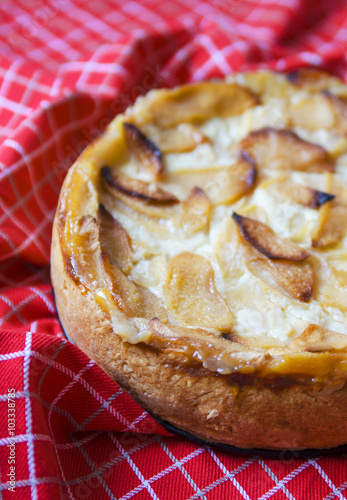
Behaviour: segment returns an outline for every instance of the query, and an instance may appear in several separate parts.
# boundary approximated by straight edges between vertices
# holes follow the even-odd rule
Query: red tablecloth
[[[233,71],[254,68],[270,68],[282,71],[310,64],[325,68],[347,79],[347,6],[345,1],[321,0],[215,0],[211,2],[196,0],[145,1],[121,0],[1,0],[0,5],[0,367],[0,445],[1,497],[27,499],[188,499],[347,499],[347,460],[343,455],[305,459],[289,453],[276,460],[228,453],[205,446],[201,447],[169,434],[77,348],[64,339],[56,314],[49,274],[51,227],[60,186],[67,170],[80,151],[103,130],[109,119],[150,88],[221,76]]]

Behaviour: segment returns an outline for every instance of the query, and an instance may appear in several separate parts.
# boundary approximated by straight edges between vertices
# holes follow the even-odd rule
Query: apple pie
[[[200,439],[245,448],[282,449],[331,448],[347,443],[347,89],[339,79],[320,71],[304,69],[286,75],[263,71],[231,75],[225,79],[150,91],[123,114],[116,116],[104,133],[85,150],[70,169],[63,184],[53,228],[52,277],[58,313],[66,334],[153,415]]]

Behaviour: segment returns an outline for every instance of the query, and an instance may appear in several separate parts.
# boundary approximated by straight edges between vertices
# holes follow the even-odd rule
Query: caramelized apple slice
[[[137,285],[138,293],[139,291],[140,301],[138,311],[138,316],[142,317],[149,320],[157,316],[163,321],[166,322],[168,318],[167,311],[162,302],[159,298],[146,288]]]
[[[160,149],[149,139],[132,123],[124,123],[123,126],[125,136],[129,151],[134,157],[137,163],[154,176],[159,176],[163,170],[163,158]]]
[[[309,253],[305,250],[289,241],[278,236],[269,226],[254,219],[241,216],[234,212],[232,215],[233,220],[236,222],[243,237],[257,250],[269,258],[274,259],[280,259],[292,261],[301,261],[308,257]]]
[[[111,263],[107,254],[103,251],[100,256],[103,274],[108,289],[111,293],[115,302],[120,310],[129,317],[137,317],[149,319],[156,315],[160,317],[163,321],[167,321],[167,313],[160,300],[148,290],[136,285],[128,278],[115,266]]]
[[[289,81],[296,86],[307,89],[311,91],[320,91],[331,87],[335,85],[341,85],[342,81],[338,78],[334,77],[327,72],[319,69],[313,68],[302,68],[291,72],[286,75]]]
[[[347,131],[347,105],[344,99],[332,94],[328,90],[323,92],[311,95],[291,105],[289,111],[290,120],[292,125],[313,130],[324,128],[334,129],[343,134]]]
[[[245,255],[250,269],[254,275],[271,286],[277,286],[283,291],[292,297],[303,302],[308,301],[312,293],[313,287],[313,270],[310,262],[300,262],[307,258],[309,254],[305,250],[277,237],[268,226],[246,218],[239,219],[239,215],[235,214],[234,219],[239,230],[239,233],[242,238]],[[253,222],[257,223],[255,232]],[[242,219],[246,219],[246,223]]]
[[[207,169],[190,171],[188,170],[182,173],[172,175],[172,181],[177,183],[184,188],[198,186],[204,190],[213,205],[232,203],[236,201],[243,195],[252,189],[255,183],[257,172],[254,162],[250,161],[245,161],[240,159],[234,164],[228,167],[215,169]]]
[[[251,272],[261,280],[266,283],[271,287],[278,288],[287,295],[302,302],[307,302],[311,297],[313,290],[313,271],[310,263],[306,262],[285,261],[277,260],[272,260],[260,254],[255,255],[255,249],[253,252],[249,251],[247,253],[248,266]]]
[[[294,86],[290,84],[288,80],[282,75],[277,74],[271,71],[265,70],[258,70],[254,71],[247,71],[241,75],[240,81],[242,85],[249,89],[256,95],[262,97],[262,101],[266,101],[269,96],[272,100],[275,97],[288,99],[297,90]],[[227,80],[234,80],[235,76],[232,74],[227,76]]]
[[[172,314],[183,324],[189,326],[196,326],[206,328],[212,328],[219,331],[230,331],[233,325],[233,317],[228,307],[217,291],[214,281],[214,272],[208,260],[200,255],[184,252],[172,258],[168,263],[167,278],[163,288],[166,304]]]
[[[119,268],[123,273],[128,274],[131,272],[132,266],[132,250],[129,235],[123,227],[105,208],[101,203],[98,210],[98,215],[99,231],[101,250],[105,252],[109,255],[112,264]]]
[[[163,153],[171,153],[188,152],[194,150],[198,145],[209,141],[209,138],[205,135],[194,125],[187,123],[182,123],[175,127],[164,129],[151,125],[143,127],[147,134],[158,146]]]
[[[111,293],[115,302],[120,310],[129,316],[133,316],[138,306],[140,299],[136,285],[129,279],[115,266],[110,262],[108,254],[105,252],[101,252],[100,258],[102,269],[104,279],[107,285],[107,288]]]
[[[339,97],[330,93],[329,91],[324,91],[323,94],[331,105],[334,113],[335,121],[335,125],[339,132],[344,133],[347,131],[347,105],[346,98]]]
[[[307,97],[293,104],[291,104],[288,111],[291,125],[293,126],[305,128],[310,130],[314,130],[322,128],[327,128],[331,129],[335,124],[335,114],[330,102],[323,94],[320,93],[307,96]]]
[[[176,205],[179,201],[174,195],[166,191],[155,185],[131,178],[126,175],[112,172],[108,167],[102,167],[101,172],[104,187],[112,196],[137,212],[158,218],[171,219],[177,215]]]
[[[246,161],[240,158],[234,165],[215,171],[206,186],[207,192],[212,202],[217,205],[220,204],[232,203],[238,200],[243,195],[247,193],[254,186],[256,178],[257,172],[255,165],[252,161]]]
[[[332,331],[315,324],[311,324],[305,329],[303,333],[294,339],[291,343],[289,347],[294,350],[313,352],[328,351],[347,351],[347,335]]]
[[[149,183],[136,179],[130,177],[125,174],[112,171],[109,167],[105,166],[102,169],[102,174],[108,186],[116,190],[120,191],[126,195],[142,199],[148,202],[157,203],[176,203],[179,201],[176,196],[162,189],[154,183]]]
[[[153,333],[148,344],[166,354],[171,362],[179,362],[180,365],[202,364],[204,368],[210,371],[221,374],[227,374],[237,371],[243,373],[251,373],[257,368],[263,365],[270,359],[270,355],[261,351],[260,349],[253,349],[245,348],[241,345],[221,338],[215,338],[205,331],[197,329],[193,330],[194,336],[190,328],[185,328],[180,326],[164,325],[158,318],[154,318],[149,322],[149,326],[153,329]]]
[[[312,267],[309,262],[303,263],[299,262],[277,261],[273,261],[270,259],[265,259],[258,263],[265,270],[269,271],[279,286],[292,297],[302,302],[307,302],[311,296],[313,291],[313,283],[314,277]]]
[[[257,172],[255,165],[252,161],[247,161],[240,159],[232,166],[221,169],[201,172],[202,181],[201,181],[212,203],[216,205],[221,204],[233,203],[243,195],[245,194],[254,186]]]
[[[187,233],[191,234],[203,229],[208,225],[210,214],[211,204],[209,199],[205,192],[200,187],[194,187],[190,192],[187,198],[181,203],[181,225]]]
[[[93,291],[100,275],[100,267],[99,256],[100,252],[99,231],[97,220],[90,215],[85,215],[80,218],[77,223],[77,229],[70,243],[73,250],[70,262],[72,266],[72,273],[75,280],[89,291]]]
[[[311,143],[300,138],[293,132],[286,129],[281,130],[272,128],[265,128],[251,132],[245,139],[240,142],[238,147],[241,157],[247,160],[250,156],[256,163],[261,168],[314,172],[334,171],[334,166],[326,151],[321,146]]]
[[[347,232],[347,192],[342,195],[337,197],[330,202],[323,206],[320,210],[318,226],[312,238],[312,247],[323,247],[337,243],[344,237]]]
[[[178,87],[171,90],[157,91],[153,100],[149,99],[145,102],[141,102],[142,108],[146,104],[146,109],[142,119],[145,125],[149,115],[154,124],[166,128],[171,127],[183,122],[191,122],[195,120],[205,120],[212,117],[224,117],[240,114],[247,109],[257,104],[258,100],[250,91],[236,84],[219,81],[211,82],[206,81],[195,84],[191,84]],[[139,114],[138,121],[142,118]]]
[[[279,194],[281,199],[285,199],[299,204],[305,207],[314,208],[318,208],[325,203],[334,199],[335,197],[334,195],[317,190],[294,182],[289,180],[285,180],[283,181],[277,181],[271,184],[270,187],[271,190],[275,190],[276,194]]]
[[[340,309],[343,311],[347,310],[346,296],[347,284],[347,271],[343,269],[339,269],[322,259],[314,259],[313,262],[316,279],[313,298],[325,307],[332,307]]]

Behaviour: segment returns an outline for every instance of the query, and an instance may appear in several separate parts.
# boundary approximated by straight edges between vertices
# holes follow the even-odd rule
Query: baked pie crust
[[[152,414],[201,439],[247,448],[281,449],[328,448],[347,443],[347,88],[339,79],[315,70],[303,70],[284,75],[263,71],[232,75],[224,81],[213,81],[151,91],[111,123],[104,134],[85,150],[69,171],[62,189],[53,228],[52,277],[59,317],[68,336]]]

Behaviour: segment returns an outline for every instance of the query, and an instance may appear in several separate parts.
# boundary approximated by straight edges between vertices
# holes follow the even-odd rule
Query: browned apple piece
[[[276,97],[288,99],[297,90],[294,85],[291,85],[285,77],[281,75],[281,76],[271,71],[263,70],[258,70],[254,71],[248,71],[242,74],[242,85],[251,90],[255,95],[259,96],[266,101],[268,97],[272,98]],[[230,75],[232,79],[234,75]]]
[[[316,94],[312,94],[289,106],[288,111],[290,122],[292,126],[300,127],[312,130],[323,128],[328,128],[330,129],[335,126],[335,114],[332,106],[328,99],[321,93]]]
[[[123,126],[125,137],[129,151],[134,157],[138,164],[154,176],[159,176],[162,172],[164,167],[162,153],[159,148],[132,123],[124,123]]]
[[[104,166],[102,169],[102,174],[104,179],[109,186],[121,192],[126,195],[141,199],[153,203],[175,203],[179,202],[176,196],[162,189],[155,183],[149,183],[130,177],[123,173],[111,171],[110,167]]]
[[[77,280],[79,284],[89,291],[94,291],[100,272],[100,267],[99,256],[101,249],[100,250],[99,233],[99,227],[95,218],[90,215],[85,215],[80,217],[77,223],[77,229],[71,241],[71,246],[73,250],[71,260],[73,278]]]
[[[101,172],[104,187],[112,196],[137,212],[159,218],[170,219],[177,215],[176,205],[179,201],[176,196],[162,189],[154,184],[147,183],[139,180],[130,178],[124,174],[115,173],[108,167],[102,167]]]
[[[234,164],[228,167],[215,169],[206,169],[190,171],[188,169],[185,173],[174,174],[171,181],[176,182],[184,187],[191,187],[198,186],[204,190],[213,205],[232,203],[236,201],[243,195],[252,189],[255,183],[257,172],[254,162],[250,161],[245,161],[240,159]]]
[[[192,329],[180,326],[168,325],[164,325],[157,317],[148,322],[153,331],[149,344],[150,346],[163,352],[169,361],[191,366],[191,363],[202,364],[204,368],[215,373],[226,374],[236,371],[243,373],[250,373],[264,364],[270,359],[270,355],[259,349],[252,350],[241,345],[221,338],[217,338],[213,336],[206,331],[194,328],[192,336]]]
[[[242,235],[254,248],[266,256],[271,259],[279,259],[293,261],[301,261],[308,257],[309,253],[305,250],[289,241],[278,236],[269,226],[254,219],[242,216],[234,212],[232,216]]]
[[[226,117],[239,114],[258,103],[257,97],[248,90],[236,84],[223,82],[219,81],[211,82],[206,81],[195,84],[184,85],[162,93],[157,93],[155,101],[148,100],[146,104],[146,116],[151,116],[151,121],[155,124],[162,127],[167,128],[177,125],[180,123],[205,120],[213,117]]]
[[[209,138],[199,130],[199,128],[189,123],[183,123],[168,129],[164,129],[151,125],[145,126],[144,128],[147,134],[158,146],[163,153],[171,153],[188,152],[194,150],[198,145],[209,141]]]
[[[211,204],[209,199],[205,192],[200,187],[194,187],[190,192],[188,196],[181,204],[181,225],[187,233],[191,234],[203,229],[208,226],[210,214]]]
[[[253,187],[255,183],[257,171],[254,163],[252,162],[241,159],[232,166],[202,174],[210,176],[205,181],[204,188],[206,191],[213,204],[217,205],[220,204],[232,203],[248,192]]]
[[[244,139],[240,142],[238,147],[241,158],[248,160],[252,158],[261,169],[275,169],[314,172],[318,173],[327,171],[334,172],[334,165],[327,152],[319,145],[303,140],[292,131],[285,129],[264,128],[252,132]]]
[[[214,273],[210,262],[205,258],[199,255],[193,254],[188,252],[184,252],[174,257],[169,261],[167,271],[167,278],[163,288],[166,305],[171,313],[183,324],[187,326],[195,326],[205,328],[212,328],[219,331],[230,331],[233,325],[233,317],[228,307],[217,291],[214,280]]]
[[[320,210],[318,226],[312,238],[312,247],[325,247],[339,242],[344,237],[347,232],[347,198],[345,193],[344,195],[338,196],[330,202],[324,205]]]
[[[228,334],[223,334],[223,338],[240,344],[245,347],[253,349],[270,350],[277,348],[283,349],[284,345],[285,345],[283,341],[270,335],[263,334],[259,336],[248,336],[238,335],[234,333],[226,333]]]
[[[333,94],[326,90],[322,92],[323,95],[328,101],[332,107],[335,119],[335,126],[340,133],[344,134],[347,132],[347,105],[346,98],[339,97]]]
[[[168,318],[168,313],[161,300],[149,290],[147,288],[137,285],[138,293],[139,291],[140,301],[138,311],[138,316],[149,320],[157,316],[163,321],[166,322]]]
[[[314,208],[318,208],[325,203],[334,199],[335,195],[323,192],[294,182],[289,180],[282,181],[276,181],[270,185],[270,189],[275,191],[279,195],[281,199],[285,199],[299,204],[305,207]]]
[[[140,301],[140,297],[136,285],[131,280],[126,277],[124,273],[110,262],[108,254],[103,251],[100,255],[101,266],[102,265],[103,276],[107,286],[106,287],[111,293],[115,302],[120,310],[129,316],[133,316],[137,308]]]
[[[307,302],[312,295],[314,278],[312,267],[310,263],[306,263],[281,261],[272,261],[269,259],[262,264],[269,269],[279,286],[290,295],[294,298],[302,302]]]
[[[135,284],[128,278],[115,266],[110,262],[109,257],[105,252],[101,252],[100,258],[103,275],[108,290],[110,291],[115,302],[120,311],[121,311],[129,317],[136,317],[150,319],[156,315],[160,317],[163,321],[167,321],[167,312],[159,299],[148,290]]]
[[[306,128],[312,130],[323,128],[328,128],[336,131],[344,135],[347,130],[347,105],[345,99],[332,94],[328,91],[324,90],[323,92],[312,94],[290,106],[289,111],[291,125]]]
[[[101,250],[105,252],[109,255],[110,261],[124,273],[129,274],[132,268],[132,249],[129,235],[121,224],[113,217],[111,213],[106,210],[104,206],[100,203],[98,211],[98,215],[99,231]]]
[[[333,85],[341,85],[343,81],[331,75],[327,72],[319,69],[313,68],[302,68],[291,72],[286,75],[289,81],[293,84],[298,87],[307,89],[311,91],[320,91],[327,88],[331,87]]]
[[[273,286],[273,282],[288,295],[302,302],[307,302],[311,296],[313,291],[313,281],[314,277],[311,263],[305,262],[300,262],[281,260],[273,260],[259,255],[252,255],[248,254],[249,260],[249,265],[253,273],[271,286]]]
[[[315,275],[316,277],[313,298],[325,307],[332,307],[340,309],[343,311],[347,310],[346,296],[347,282],[347,271],[343,269],[338,268],[322,259],[315,258],[313,261]]]
[[[289,347],[294,350],[313,352],[328,351],[328,352],[335,351],[347,351],[347,335],[332,331],[315,324],[311,324],[306,328],[302,334],[297,337],[290,343]]]
[[[308,301],[313,292],[313,271],[311,262],[301,262],[308,257],[309,253],[297,246],[280,238],[266,225],[252,219],[246,218],[234,213],[233,218],[239,230],[240,235],[244,244],[245,255],[249,266],[252,272],[262,280],[273,286],[273,281],[281,289],[290,296],[303,302]]]

